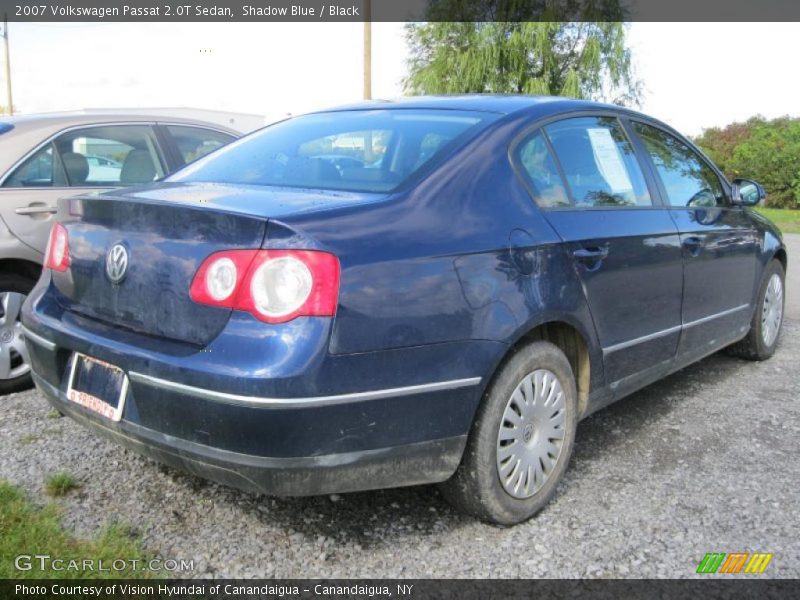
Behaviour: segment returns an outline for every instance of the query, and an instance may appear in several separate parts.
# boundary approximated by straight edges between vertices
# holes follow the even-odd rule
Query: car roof
[[[522,116],[527,119],[549,118],[560,114],[601,111],[643,120],[657,125],[685,140],[685,136],[663,121],[633,109],[620,105],[556,96],[542,96],[486,94],[462,95],[410,96],[387,100],[369,100],[317,111],[310,114],[317,114],[343,111],[401,109],[456,110],[484,112],[497,114],[503,117]]]
[[[315,112],[330,112],[356,110],[395,109],[430,109],[492,112],[505,115],[534,108],[547,106],[549,110],[574,110],[604,108],[612,108],[619,111],[622,107],[577,99],[553,96],[539,96],[489,94],[413,96],[384,100],[369,100]]]
[[[49,129],[58,130],[69,127],[87,125],[119,123],[154,122],[171,123],[203,126],[232,133],[238,137],[242,134],[230,128],[216,123],[199,119],[166,114],[161,115],[112,110],[81,110],[79,111],[37,113],[0,117],[0,124],[7,124],[13,126],[13,130],[30,130]]]

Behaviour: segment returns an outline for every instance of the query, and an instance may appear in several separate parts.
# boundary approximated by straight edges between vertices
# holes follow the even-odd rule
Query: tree
[[[766,204],[773,207],[796,208],[800,205],[800,128],[800,119],[787,117],[768,120],[761,116],[756,116],[743,123],[734,123],[722,128],[708,128],[694,140],[720,168],[730,180],[739,177],[756,180],[764,186],[767,192]]]
[[[639,105],[642,85],[635,76],[631,62],[631,54],[626,45],[626,26],[620,22],[429,22],[406,25],[406,35],[410,50],[408,65],[409,73],[403,84],[408,94],[477,93],[502,93],[564,96],[607,101],[627,105]]]

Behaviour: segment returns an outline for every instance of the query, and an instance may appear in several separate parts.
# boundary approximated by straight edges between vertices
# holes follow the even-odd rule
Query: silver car
[[[30,371],[19,324],[19,308],[38,278],[58,198],[88,191],[147,184],[168,174],[240,136],[238,132],[215,124],[182,118],[103,112],[45,114],[0,118],[0,395],[20,390],[31,386]]]

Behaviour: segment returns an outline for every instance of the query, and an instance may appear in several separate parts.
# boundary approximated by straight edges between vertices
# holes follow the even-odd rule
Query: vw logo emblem
[[[107,254],[105,267],[107,276],[114,283],[120,283],[124,278],[127,272],[129,257],[128,252],[124,245],[118,243],[111,247]]]

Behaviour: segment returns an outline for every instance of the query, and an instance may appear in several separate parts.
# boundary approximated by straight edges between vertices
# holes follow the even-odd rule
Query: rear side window
[[[644,144],[653,162],[666,191],[668,201],[671,206],[708,207],[724,206],[727,202],[720,180],[708,164],[691,148],[673,136],[657,128],[638,122],[634,122],[634,130]]]
[[[109,125],[70,131],[60,136],[54,141],[71,186],[112,186],[146,184],[164,175],[154,133],[150,125]]]
[[[579,117],[561,121],[545,126],[545,130],[566,178],[572,201],[579,207],[605,206],[612,207],[653,206],[642,172],[631,144],[618,120],[611,117]]]
[[[389,192],[405,182],[425,165],[457,145],[490,121],[496,119],[498,115],[470,111],[403,109],[345,111],[307,115],[273,125],[233,143],[210,156],[197,162],[169,178],[170,181],[194,181],[373,192]]]
[[[566,206],[570,206],[571,202],[564,186],[560,175],[542,134],[537,132],[518,147],[518,160],[523,168],[533,192],[536,203],[541,207],[546,208]]]
[[[177,147],[184,164],[188,164],[233,141],[235,137],[231,135],[205,128],[197,127],[170,125],[167,129]]]

